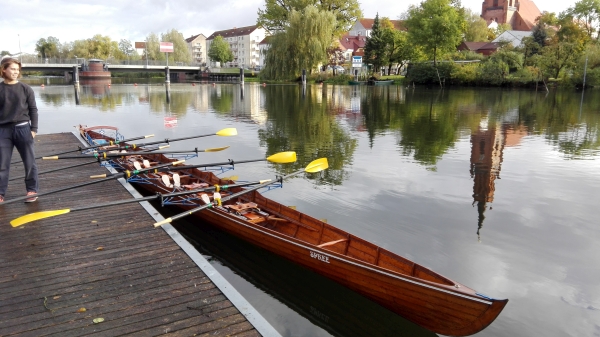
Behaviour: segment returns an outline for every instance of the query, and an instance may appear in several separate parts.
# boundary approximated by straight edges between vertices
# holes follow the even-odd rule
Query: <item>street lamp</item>
[[[19,62],[22,63],[22,54],[20,42],[20,34],[18,34],[19,44]]]

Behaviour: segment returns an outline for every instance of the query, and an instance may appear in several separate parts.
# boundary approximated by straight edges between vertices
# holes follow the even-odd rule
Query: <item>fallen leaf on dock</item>
[[[86,310],[83,306],[82,308],[80,308],[76,311],[80,313],[86,312]]]
[[[101,247],[96,248],[97,251],[101,251],[104,250],[104,247],[101,246]]]
[[[53,299],[55,300],[60,298],[62,296],[54,296]]]
[[[93,318],[93,323],[97,324],[103,322],[104,322],[104,318],[95,318],[94,320]]]
[[[92,220],[91,223],[93,224],[98,222],[96,220]]]

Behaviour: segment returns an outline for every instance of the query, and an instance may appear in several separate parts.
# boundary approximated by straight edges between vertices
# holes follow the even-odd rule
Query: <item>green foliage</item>
[[[59,51],[60,43],[58,39],[54,37],[50,36],[47,39],[41,38],[37,41],[35,49],[42,58],[46,58],[57,57],[59,56]]]
[[[292,11],[302,12],[306,7],[313,6],[322,11],[331,12],[334,16],[336,24],[334,31],[336,35],[340,35],[349,30],[356,20],[362,17],[362,13],[358,0],[265,0],[265,5],[264,9],[258,9],[258,15],[257,24],[272,32],[281,32],[288,28]]]
[[[406,77],[411,82],[418,84],[437,84],[441,81],[442,83],[452,78],[452,74],[456,65],[452,62],[438,62],[437,66],[430,62],[425,62],[421,63],[412,63],[409,65]]]
[[[480,63],[470,63],[461,66],[457,66],[452,68],[451,76],[453,81],[453,83],[461,85],[471,85],[477,83],[479,80],[479,71]]]
[[[469,42],[486,42],[491,41],[490,37],[488,32],[487,23],[479,14],[473,13],[469,8],[464,11],[464,19],[466,23],[466,30],[464,34],[463,40]]]
[[[438,56],[448,52],[452,52],[460,42],[466,25],[464,18],[455,7],[452,6],[450,0],[427,0],[422,2],[419,6],[411,6],[408,11],[408,17],[405,22],[412,43],[422,47],[424,51],[433,61],[436,65]]]
[[[146,37],[146,48],[144,52],[144,58],[150,60],[155,60],[162,61],[166,60],[166,56],[160,52],[160,41],[158,35],[152,32]]]
[[[523,60],[523,54],[506,48],[500,49],[489,57],[489,60],[493,62],[506,65],[510,72],[514,72],[522,68]]]
[[[505,79],[509,72],[509,68],[507,64],[502,62],[493,62],[490,58],[487,61],[483,63],[481,67],[479,67],[479,72],[478,77],[479,81],[485,83],[489,85],[493,85],[497,86],[503,84]]]
[[[377,13],[372,28],[371,35],[367,38],[364,50],[364,63],[368,63],[373,65],[372,70],[374,72],[378,72],[381,66],[387,62],[386,56],[387,56],[386,50],[390,40],[388,37],[390,33],[386,34],[389,30],[386,31],[380,27],[379,15]]]
[[[176,62],[183,62],[187,63],[191,62],[192,58],[187,46],[185,39],[182,33],[181,33],[175,29],[172,29],[161,35],[162,42],[172,42],[174,50],[169,57],[170,60],[174,60]]]
[[[212,42],[208,51],[208,56],[211,61],[216,62],[220,62],[222,67],[224,63],[233,61],[234,57],[229,45],[221,36],[216,36]]]
[[[581,23],[582,28],[585,29],[587,36],[591,38],[597,30],[597,28],[600,24],[600,0],[581,0],[576,2],[574,6],[569,8],[564,14],[571,16]]]
[[[289,27],[271,37],[271,45],[267,52],[265,68],[261,72],[261,77],[270,80],[288,80],[299,76],[303,68],[312,73],[320,64],[327,63],[327,48],[331,46],[333,33],[336,25],[335,17],[330,11],[322,11],[314,6],[310,6],[301,11],[292,11],[289,16]]]

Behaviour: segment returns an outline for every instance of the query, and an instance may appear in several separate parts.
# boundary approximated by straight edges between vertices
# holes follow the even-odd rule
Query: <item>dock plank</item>
[[[33,212],[67,208],[132,198],[118,181],[113,180],[41,197],[36,203],[28,204],[19,202],[0,206],[0,329],[0,336],[101,336],[116,335],[153,336],[165,333],[170,336],[183,336],[196,335],[253,337],[261,335],[166,232],[153,227],[153,218],[138,203],[72,213],[42,220],[14,228],[9,223],[12,219]],[[88,176],[107,172],[105,168],[93,164],[40,175],[40,191],[44,192],[91,181]],[[36,152],[38,156],[78,149],[80,144],[73,133],[62,133],[36,136]],[[25,195],[24,183],[21,179],[9,182],[5,200]],[[77,164],[77,160],[39,161],[38,166],[40,171]],[[11,178],[23,175],[22,164],[16,163],[11,166]],[[104,322],[94,325],[93,318],[104,317]],[[15,150],[13,161],[20,160]]]

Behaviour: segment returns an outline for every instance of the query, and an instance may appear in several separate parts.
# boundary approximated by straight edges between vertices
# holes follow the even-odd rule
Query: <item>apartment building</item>
[[[198,64],[203,65],[207,63],[207,53],[206,38],[203,34],[199,34],[190,37],[190,38],[185,39],[186,43],[187,43],[188,49],[192,57],[192,62]]]
[[[215,32],[206,39],[206,50],[210,50],[210,45],[217,36],[221,36],[229,44],[234,56],[234,60],[220,66],[227,67],[254,68],[260,64],[260,54],[259,43],[266,37],[266,30],[255,25],[252,26],[242,27],[239,28],[235,27],[232,29]],[[216,66],[216,62],[215,62],[209,60],[207,61],[210,66]]]

